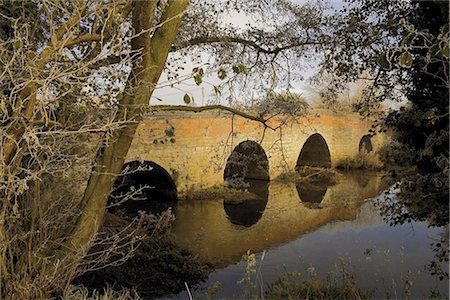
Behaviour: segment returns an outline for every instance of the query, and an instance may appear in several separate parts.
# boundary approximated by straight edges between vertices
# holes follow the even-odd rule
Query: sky
[[[179,75],[184,76],[188,78],[178,84],[174,84],[173,87],[167,86],[169,82],[165,73],[163,73],[151,99],[151,104],[156,105],[160,104],[165,105],[185,105],[183,98],[185,94],[187,94],[195,99],[193,104],[196,106],[206,105],[211,99],[217,101],[214,91],[214,86],[222,82],[217,77],[214,69],[211,76],[205,76],[204,83],[199,86],[196,85],[192,76],[190,76],[192,69],[198,65],[190,63],[185,64],[185,72]],[[306,68],[304,74],[305,80],[293,83],[292,91],[301,94],[307,98],[317,98],[317,94],[315,94],[313,89],[308,84],[307,79],[316,73],[317,69]],[[236,14],[224,20],[226,22],[230,22],[234,25],[239,26],[244,26],[249,20],[244,14]],[[342,7],[342,1],[335,0],[326,2],[334,9],[338,9]],[[308,1],[303,0],[293,0],[294,3],[298,4],[302,4]],[[224,104],[228,104],[224,99],[219,103]]]

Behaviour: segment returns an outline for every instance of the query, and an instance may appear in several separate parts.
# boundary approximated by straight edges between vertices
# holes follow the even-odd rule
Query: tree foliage
[[[277,89],[289,91],[292,82],[302,77],[301,71],[323,58],[322,69],[337,76],[328,89],[330,95],[345,82],[365,75],[375,83],[365,92],[367,110],[386,99],[395,100],[406,94],[411,104],[379,121],[384,125],[396,129],[399,143],[390,159],[395,160],[402,170],[414,170],[404,180],[412,186],[430,186],[433,198],[444,199],[448,193],[448,152],[448,15],[444,3],[365,0],[352,0],[344,11],[332,16],[325,14],[326,7],[319,2],[296,5],[287,0],[269,1],[197,1],[177,0],[149,1],[49,0],[19,1],[5,0],[0,5],[0,189],[1,210],[0,215],[0,297],[26,298],[47,297],[49,292],[63,288],[69,283],[96,237],[103,220],[108,196],[120,172],[138,124],[149,105],[149,100],[164,70],[167,74],[168,86],[185,79],[181,74],[186,57],[190,54],[198,65],[188,76],[197,84],[206,84],[205,75],[214,73],[226,84],[214,87],[217,93],[227,92],[231,103],[249,89],[259,96],[267,94],[256,116],[244,112],[245,117],[264,123],[272,116],[288,111],[295,115],[304,113],[304,100],[292,93],[278,93]],[[239,26],[231,20],[237,15],[242,15],[247,24]],[[204,108],[186,107],[186,110],[197,111],[223,107],[213,106]],[[204,67],[202,53],[207,53],[208,65]],[[190,103],[194,100],[187,94],[184,100]],[[236,109],[225,108],[234,113],[240,113]]]
[[[373,82],[365,89],[364,99],[359,108],[368,113],[375,111],[379,104],[386,101],[403,103],[405,98],[409,101],[399,109],[378,116],[377,124],[380,131],[394,130],[394,142],[390,150],[385,152],[385,160],[395,166],[390,173],[394,181],[401,181],[402,201],[385,207],[386,217],[396,222],[404,222],[411,219],[428,221],[433,225],[448,224],[448,162],[449,158],[448,143],[448,101],[449,95],[448,74],[448,3],[444,1],[386,1],[356,0],[349,1],[339,16],[333,17],[330,24],[334,24],[329,38],[341,37],[342,44],[330,43],[331,47],[323,64],[324,69],[337,75],[337,79],[330,86],[330,94],[342,87],[344,83],[364,76]],[[424,207],[432,207],[435,209],[421,209]]]
[[[211,69],[228,82],[231,91],[236,86],[242,87],[255,78],[254,86],[266,91],[273,87],[272,83],[289,77],[292,65],[301,66],[292,60],[318,48],[322,13],[321,6],[306,4],[302,8],[287,1],[193,1],[188,5],[188,0],[146,1],[116,0],[112,1],[82,0],[67,1],[57,0],[11,1],[1,1],[0,12],[0,138],[0,197],[1,201],[0,224],[0,296],[16,298],[48,297],[50,292],[65,288],[77,273],[102,224],[108,196],[120,172],[138,124],[148,107],[149,100],[165,68],[171,79],[182,80],[176,70],[184,67],[181,61],[187,54],[209,51]],[[250,24],[242,31],[227,20],[228,14],[242,13],[251,18]],[[206,72],[200,66],[192,74],[196,84],[202,84]],[[264,118],[253,116],[257,120],[264,122]]]
[[[49,1],[19,2],[7,1],[2,8],[3,28],[0,52],[1,66],[1,100],[2,116],[0,171],[1,177],[1,242],[2,264],[0,264],[2,297],[23,298],[45,297],[54,289],[63,288],[70,282],[93,241],[102,222],[108,196],[115,178],[120,171],[139,119],[158,80],[187,5],[187,1],[169,1],[161,11],[156,2],[144,1]],[[70,177],[80,184],[68,193],[65,188]]]

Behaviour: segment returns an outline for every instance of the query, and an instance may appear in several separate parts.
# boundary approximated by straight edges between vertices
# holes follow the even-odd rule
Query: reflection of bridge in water
[[[226,264],[240,259],[242,254],[249,250],[256,252],[285,243],[327,224],[335,221],[356,219],[359,207],[368,199],[376,197],[385,186],[378,176],[360,176],[342,175],[338,184],[328,187],[324,192],[310,194],[306,189],[302,190],[299,198],[298,188],[292,183],[271,182],[268,189],[268,196],[266,205],[261,211],[257,205],[252,213],[250,205],[242,212],[236,207],[235,211],[229,209],[220,201],[190,201],[179,203],[177,210],[177,217],[173,229],[176,243],[198,254],[209,261]],[[318,198],[323,193],[323,199]],[[251,220],[256,221],[250,225]]]
[[[239,259],[246,250],[259,251],[286,242],[332,221],[355,219],[358,207],[368,198],[377,196],[381,188],[380,178],[374,177],[357,179],[342,175],[339,184],[330,187],[298,185],[269,181],[284,173],[296,171],[306,166],[330,168],[341,159],[355,156],[361,152],[369,152],[380,147],[385,141],[385,135],[367,136],[372,124],[353,114],[337,114],[316,111],[311,115],[294,120],[277,131],[266,129],[259,123],[224,113],[178,114],[159,114],[146,118],[139,126],[127,159],[124,171],[126,175],[119,177],[115,184],[116,190],[110,198],[119,197],[128,191],[142,191],[140,198],[145,200],[132,203],[123,207],[131,214],[136,216],[138,210],[161,211],[170,206],[174,207],[179,193],[185,194],[192,190],[201,189],[216,185],[224,185],[249,191],[256,197],[238,202],[226,202],[215,200],[181,202],[176,209],[176,221],[174,229],[178,244],[214,261],[221,260],[229,261]]]

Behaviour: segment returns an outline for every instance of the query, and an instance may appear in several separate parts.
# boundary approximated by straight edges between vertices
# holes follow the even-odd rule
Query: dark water
[[[246,263],[240,262],[242,255],[249,251],[256,254],[258,280],[254,279],[259,286],[275,281],[278,277],[292,271],[301,273],[302,278],[307,278],[313,273],[322,278],[334,273],[340,275],[344,269],[357,276],[360,288],[372,290],[376,298],[404,298],[405,289],[410,291],[412,298],[428,298],[432,290],[438,290],[443,298],[448,298],[448,280],[441,281],[425,270],[425,266],[435,259],[431,243],[448,234],[448,227],[430,228],[423,222],[414,222],[403,225],[391,227],[384,221],[374,203],[387,188],[379,176],[372,174],[359,174],[355,176],[343,175],[335,186],[312,187],[308,186],[274,182],[258,188],[269,191],[255,204],[241,204],[242,212],[237,203],[232,208],[218,200],[179,202],[173,231],[178,245],[198,254],[201,258],[216,265],[217,269],[211,274],[206,282],[192,290],[194,295],[203,295],[206,289],[215,282],[221,282],[222,288],[216,298],[239,298],[242,293],[242,286],[237,283],[244,275]],[[184,292],[171,298],[187,299],[188,295]],[[407,281],[412,287],[405,288]],[[448,263],[442,268],[448,270]]]

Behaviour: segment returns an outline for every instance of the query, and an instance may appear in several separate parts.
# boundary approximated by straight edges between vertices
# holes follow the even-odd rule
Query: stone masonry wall
[[[315,133],[321,134],[327,143],[331,156],[332,165],[342,158],[355,156],[359,150],[359,144],[362,137],[367,134],[371,126],[371,122],[360,118],[357,114],[342,114],[319,110],[314,110],[307,116],[291,120],[279,130],[264,129],[262,124],[223,112],[205,112],[199,113],[181,112],[161,112],[147,115],[143,122],[139,125],[126,161],[141,160],[153,161],[163,167],[171,174],[177,185],[178,192],[183,194],[191,190],[204,188],[223,183],[223,174],[226,162],[234,148],[240,143],[247,140],[252,140],[261,144],[269,160],[269,174],[272,179],[285,172],[294,170],[299,155],[303,145],[308,137]],[[385,135],[377,135],[371,139],[374,152],[387,140]],[[277,120],[270,125],[277,126]]]

